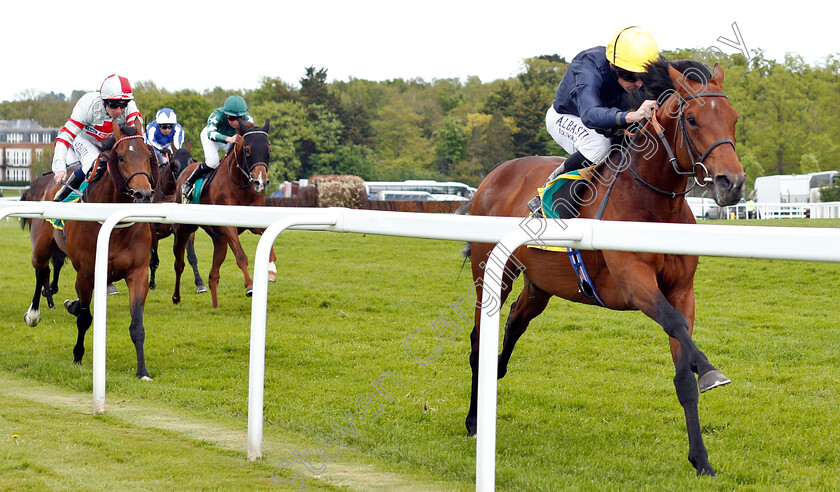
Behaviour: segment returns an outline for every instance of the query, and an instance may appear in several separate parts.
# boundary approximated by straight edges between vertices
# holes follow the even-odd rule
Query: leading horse
[[[200,204],[259,206],[265,206],[265,194],[268,184],[268,165],[270,158],[270,146],[268,134],[270,123],[267,118],[263,127],[258,127],[240,118],[238,134],[242,137],[239,142],[233,145],[226,156],[222,159],[213,179],[199,190],[197,186],[195,193],[200,193]],[[206,226],[201,226],[211,237],[214,247],[213,264],[208,276],[213,308],[218,308],[218,285],[220,278],[220,269],[225,258],[228,245],[234,253],[236,261],[244,276],[246,295],[250,296],[253,289],[253,282],[248,272],[248,258],[237,236],[246,229],[229,226]],[[175,239],[173,249],[175,256],[175,287],[172,298],[173,303],[178,304],[180,300],[180,280],[184,267],[184,252],[189,236],[197,230],[198,226],[191,224],[174,224]],[[192,164],[178,179],[178,190],[183,185],[187,178],[199,164]],[[272,265],[276,259],[273,246],[269,254]],[[249,228],[254,234],[262,234],[265,229]]]
[[[734,149],[735,127],[738,117],[722,90],[723,70],[717,65],[712,72],[700,63],[659,61],[654,63],[643,78],[660,105],[655,117],[637,135],[627,152],[613,152],[607,162],[596,170],[599,176],[588,183],[582,197],[579,216],[591,218],[599,215],[604,220],[673,223],[695,223],[694,217],[684,198],[688,178],[713,188],[715,200],[721,207],[737,203],[742,195],[746,176]],[[617,310],[639,310],[662,326],[668,335],[675,370],[674,385],[686,419],[689,444],[688,459],[699,474],[715,475],[702,438],[698,412],[698,380],[701,392],[730,381],[714,367],[692,341],[695,313],[694,277],[699,258],[694,256],[610,251],[581,251],[594,288],[606,308]],[[512,278],[502,286],[501,303],[510,295],[513,278],[522,273],[525,287],[511,307],[506,323],[502,350],[498,360],[498,378],[505,376],[514,346],[534,318],[544,311],[552,295],[585,304],[599,304],[594,296],[586,296],[565,254],[524,246],[516,249],[505,268]],[[563,160],[555,157],[525,157],[501,163],[482,181],[471,204],[471,215],[528,217],[527,202]],[[472,393],[466,424],[470,436],[476,432],[480,307],[476,307],[474,328],[471,335]],[[487,256],[494,244],[470,243],[471,263],[478,299],[482,299],[481,281]],[[662,127],[661,139],[653,129],[655,120]],[[642,136],[656,145],[638,145]]]
[[[64,221],[63,234],[43,219],[26,219],[29,225],[33,249],[32,264],[36,271],[35,296],[26,316],[27,320],[40,319],[40,314],[35,314],[42,289],[46,286],[45,270],[47,263],[54,255],[56,245],[69,257],[77,273],[75,287],[79,299],[65,302],[66,309],[77,318],[78,338],[73,350],[75,363],[81,363],[85,351],[83,339],[93,320],[90,309],[94,285],[96,244],[101,224],[93,221]],[[115,143],[109,151],[103,153],[107,158],[107,166],[91,174],[88,187],[83,193],[81,201],[93,203],[151,203],[158,175],[158,168],[152,149],[143,142],[142,127],[139,123],[134,127],[114,128]],[[124,279],[128,287],[131,318],[129,332],[137,353],[137,378],[150,379],[145,363],[144,350],[145,331],[143,320],[145,302],[148,292],[149,258],[151,231],[147,223],[136,223],[113,229],[109,245],[108,282]],[[37,179],[31,188],[44,190],[39,196],[25,196],[26,200],[50,200],[62,185],[54,183],[52,173]]]

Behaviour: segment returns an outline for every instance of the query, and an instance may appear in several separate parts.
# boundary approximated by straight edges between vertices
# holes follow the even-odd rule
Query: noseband
[[[670,163],[675,173],[681,176],[691,176],[694,180],[691,187],[680,193],[676,193],[660,189],[645,181],[630,167],[631,171],[636,179],[657,192],[675,197],[687,194],[696,186],[704,187],[712,180],[704,163],[706,159],[714,149],[723,144],[730,144],[735,150],[735,144],[731,139],[723,138],[716,141],[707,148],[702,154],[697,150],[688,133],[684,111],[687,101],[708,97],[718,97],[729,98],[725,93],[707,93],[692,95],[684,98],[678,95],[679,99],[678,113],[677,117],[678,123],[677,131],[686,143],[689,156],[693,164],[691,171],[684,171],[680,168],[678,160],[671,146],[666,139],[664,129],[659,122],[655,110],[648,122],[653,128],[666,151]],[[702,182],[697,178],[698,170],[702,170],[705,175]]]

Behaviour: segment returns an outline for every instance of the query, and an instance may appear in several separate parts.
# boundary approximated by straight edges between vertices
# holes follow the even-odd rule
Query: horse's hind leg
[[[471,344],[471,350],[469,358],[472,374],[470,405],[465,422],[466,427],[470,436],[475,436],[477,428],[477,410],[478,376],[479,342],[481,307],[480,303],[483,295],[483,261],[484,255],[480,248],[473,247],[472,256],[474,278],[478,278],[473,284],[476,289],[476,297],[479,301],[475,308],[475,324],[470,336]],[[505,267],[506,279],[502,284],[501,294],[496,309],[500,309],[511,292],[513,281],[521,271],[510,261]]]
[[[77,318],[77,340],[73,349],[74,361],[75,364],[81,364],[85,350],[84,343],[86,334],[92,323],[92,317],[89,303],[85,305],[78,300],[72,301],[67,300],[64,304],[68,312]]]
[[[181,276],[183,272],[185,264],[184,258],[187,241],[192,233],[196,230],[196,226],[188,225],[174,225],[173,228],[174,237],[173,246],[175,282],[172,300],[174,304],[178,304],[181,300],[180,291],[180,284]]]
[[[509,361],[515,345],[518,340],[526,330],[531,320],[543,312],[548,304],[552,295],[538,288],[525,275],[525,285],[518,299],[513,303],[505,325],[505,332],[502,349],[498,361],[498,379],[503,378],[506,374]]]
[[[270,249],[269,257],[268,270],[268,282],[276,282],[277,278],[276,257],[275,251],[274,251],[273,244]],[[255,228],[250,230],[255,234],[262,235],[266,229]]]

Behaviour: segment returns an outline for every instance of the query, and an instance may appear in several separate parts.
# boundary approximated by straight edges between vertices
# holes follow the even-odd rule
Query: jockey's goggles
[[[105,104],[108,108],[115,109],[122,108],[126,108],[129,102],[128,100],[104,100]]]

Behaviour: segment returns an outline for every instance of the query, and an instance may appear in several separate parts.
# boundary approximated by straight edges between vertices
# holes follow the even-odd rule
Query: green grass
[[[124,488],[152,488],[165,478],[185,489],[269,489],[275,465],[315,450],[319,436],[330,433],[340,436],[341,455],[328,463],[314,457],[311,466],[324,469],[320,478],[298,465],[293,469],[310,477],[309,488],[394,489],[401,479],[416,489],[468,490],[474,488],[475,440],[467,437],[463,423],[469,399],[468,337],[471,326],[456,316],[451,308],[471,285],[468,268],[461,271],[460,244],[453,242],[314,232],[286,232],[275,242],[280,280],[269,287],[265,422],[267,444],[263,462],[245,462],[244,447],[221,446],[133,420],[119,412],[120,404],[161,409],[189,420],[222,426],[243,433],[246,421],[250,300],[244,296],[242,278],[230,254],[223,268],[219,310],[211,310],[209,295],[193,295],[188,275],[180,306],[172,306],[171,239],[163,241],[157,290],[150,292],[145,312],[147,364],[154,382],[137,382],[125,291],[108,299],[108,413],[103,417],[60,412],[46,403],[27,413],[23,397],[9,396],[0,409],[0,488],[102,488],[126,479]],[[734,383],[700,396],[701,424],[717,478],[696,478],[688,461],[684,418],[674,393],[667,337],[660,327],[639,313],[614,312],[555,299],[519,342],[506,377],[499,383],[497,485],[498,490],[608,489],[699,490],[838,489],[840,461],[840,326],[836,304],[840,264],[701,257],[697,278],[696,343]],[[91,392],[90,335],[82,367],[71,364],[76,323],[63,309],[43,310],[44,322],[32,329],[22,321],[33,287],[28,238],[13,222],[0,221],[0,241],[5,265],[0,280],[6,299],[0,306],[0,323],[6,335],[0,358],[0,374],[88,400]],[[416,328],[426,329],[411,343],[415,354],[426,358],[436,350],[431,326],[445,315],[456,321],[457,338],[429,364],[419,365],[406,355],[405,339]],[[838,227],[840,220],[749,222],[753,224]],[[27,448],[11,439],[22,422],[38,422]],[[388,371],[404,386],[383,380],[394,402],[385,401],[372,384]],[[200,233],[197,250],[206,279],[212,246]],[[57,300],[72,296],[74,274],[68,264]],[[381,396],[367,411],[375,417],[365,421],[356,407],[368,394]],[[89,466],[102,455],[103,478],[92,478]],[[348,410],[356,426],[355,436],[343,436],[335,427],[348,427]],[[242,241],[252,260],[257,238],[245,233]],[[188,475],[181,475],[184,454],[197,453]],[[361,476],[393,473],[383,482],[363,482]],[[325,448],[337,455],[338,443]]]

